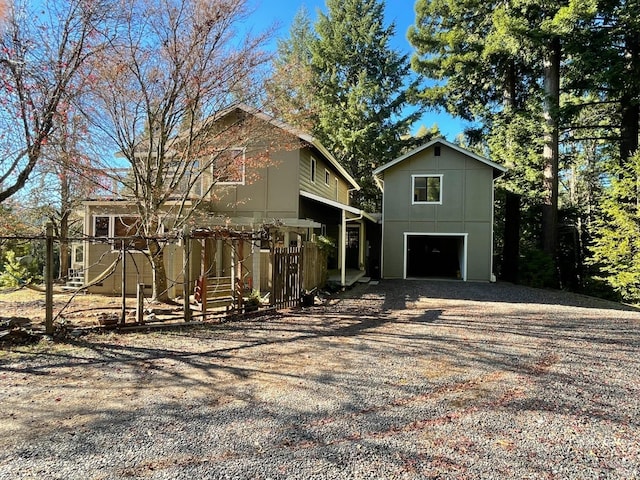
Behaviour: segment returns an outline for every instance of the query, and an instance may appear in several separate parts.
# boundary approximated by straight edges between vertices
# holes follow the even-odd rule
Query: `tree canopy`
[[[297,16],[287,40],[280,42],[276,64],[276,80],[286,68],[295,80],[288,88],[298,105],[283,105],[276,95],[277,112],[286,118],[286,111],[304,113],[305,122],[297,122],[298,126],[310,126],[313,133],[335,156],[361,185],[362,189],[353,199],[355,204],[372,211],[380,210],[379,192],[374,184],[371,173],[376,167],[397,157],[413,140],[407,136],[412,125],[420,115],[419,109],[411,107],[417,80],[411,75],[409,57],[392,48],[390,43],[395,31],[395,24],[385,25],[384,2],[379,0],[327,0],[325,13],[319,11],[312,36],[309,32],[309,19],[304,11]],[[289,120],[296,121],[295,116],[290,116]]]

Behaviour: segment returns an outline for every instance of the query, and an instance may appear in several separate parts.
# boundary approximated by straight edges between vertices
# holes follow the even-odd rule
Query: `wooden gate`
[[[273,250],[273,276],[272,281],[271,304],[274,308],[297,307],[301,304],[303,278],[302,271],[303,249],[299,247],[291,247],[289,248],[277,248]]]

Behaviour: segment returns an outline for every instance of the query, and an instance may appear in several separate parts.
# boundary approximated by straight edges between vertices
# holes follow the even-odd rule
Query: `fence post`
[[[122,263],[121,270],[121,301],[122,303],[121,308],[121,312],[120,325],[124,327],[126,320],[126,256],[127,252],[126,251],[125,241],[123,238],[121,248],[121,259]]]
[[[54,333],[53,324],[53,239],[53,227],[52,223],[46,223],[46,241],[45,264],[45,331],[46,335],[51,335]]]
[[[138,324],[142,324],[144,320],[144,284],[137,283],[136,292],[136,320]]]
[[[191,249],[191,238],[188,229],[185,228],[183,235],[183,266],[184,264],[183,282],[184,315],[184,321],[188,323],[191,319],[190,300],[190,269],[191,261],[190,263]]]

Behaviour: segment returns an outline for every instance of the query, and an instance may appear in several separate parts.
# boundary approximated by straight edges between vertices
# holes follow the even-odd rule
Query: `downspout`
[[[347,224],[346,215],[346,210],[341,209],[342,214],[341,225],[340,254],[341,252],[341,286],[344,287],[346,286],[346,222]]]
[[[379,272],[380,278],[384,278],[384,252],[385,230],[385,212],[384,189],[384,180],[380,179],[379,175],[374,175],[375,182],[383,194],[382,203],[381,214],[381,226],[380,249],[380,259]],[[405,263],[405,269],[406,267],[406,261]],[[405,251],[406,253],[406,246]]]

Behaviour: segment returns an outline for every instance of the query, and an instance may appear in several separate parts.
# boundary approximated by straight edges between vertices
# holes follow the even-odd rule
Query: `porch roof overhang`
[[[307,198],[331,207],[338,209],[356,216],[360,216],[374,223],[378,223],[379,219],[375,216],[369,213],[354,207],[335,201],[328,199],[312,193],[300,190],[300,197]]]
[[[265,218],[247,217],[218,217],[210,217],[205,221],[200,221],[201,226],[210,227],[231,226],[241,228],[253,228],[272,227],[313,228],[320,228],[321,224],[310,219],[288,218],[269,219]]]

